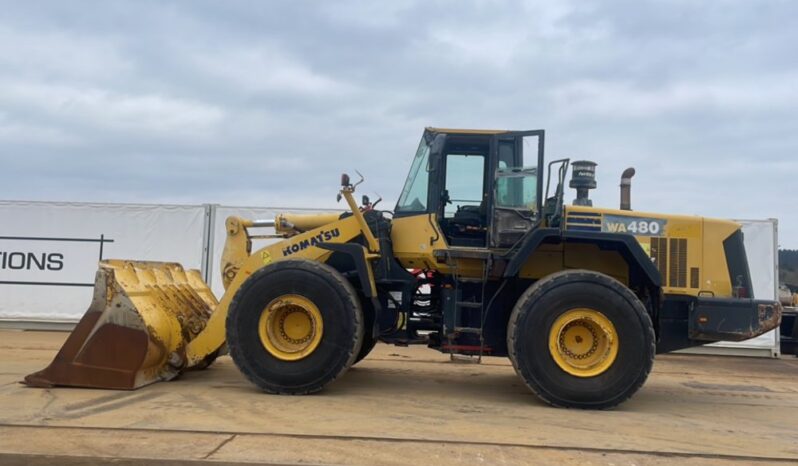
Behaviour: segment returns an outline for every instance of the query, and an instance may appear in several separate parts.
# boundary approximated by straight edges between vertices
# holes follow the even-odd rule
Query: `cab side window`
[[[484,210],[483,200],[484,196],[484,177],[485,159],[484,155],[449,153],[446,159],[446,189],[448,196],[447,202],[444,208],[444,218],[453,218],[458,210]]]

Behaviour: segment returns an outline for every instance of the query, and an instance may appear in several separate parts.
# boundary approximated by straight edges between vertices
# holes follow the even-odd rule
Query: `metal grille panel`
[[[668,275],[668,286],[685,288],[687,285],[687,240],[679,238],[672,238],[669,245],[670,249]]]
[[[668,248],[667,239],[659,237],[652,237],[650,245],[650,254],[654,261],[660,273],[664,285],[667,279]]]

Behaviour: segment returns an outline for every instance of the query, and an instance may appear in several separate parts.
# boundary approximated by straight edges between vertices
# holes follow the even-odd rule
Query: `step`
[[[465,355],[450,353],[450,362],[454,363],[467,364],[481,364],[481,356]]]
[[[477,328],[467,327],[455,327],[454,330],[457,333],[482,334],[481,329]]]
[[[458,301],[457,300],[456,304],[461,307],[466,308],[474,308],[478,309],[482,308],[482,304],[483,303],[479,302]]]
[[[481,284],[484,280],[481,278],[468,278],[460,277],[462,278],[457,278],[457,281],[461,283],[477,283]]]

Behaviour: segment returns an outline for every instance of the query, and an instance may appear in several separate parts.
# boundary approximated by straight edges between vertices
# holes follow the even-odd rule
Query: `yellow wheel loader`
[[[276,394],[304,394],[319,391],[368,354],[377,341],[398,345],[423,344],[450,355],[508,356],[520,378],[545,402],[561,407],[610,408],[632,396],[647,379],[655,354],[723,340],[738,341],[778,328],[782,308],[778,301],[754,299],[740,225],[731,221],[631,211],[630,198],[631,168],[622,175],[620,209],[593,208],[588,192],[596,187],[594,162],[574,161],[570,185],[577,193],[571,206],[564,202],[564,186],[571,161],[564,159],[544,163],[544,131],[425,129],[394,211],[383,211],[365,197],[359,207],[354,196],[356,185],[344,174],[339,192],[349,209],[337,214],[301,215],[287,213],[265,221],[229,217],[222,264],[225,292],[218,302],[196,271],[187,271],[177,264],[115,260],[100,262],[92,305],[49,367],[24,379],[32,387],[72,386],[131,389],[206,367],[227,350],[240,371],[263,391]],[[253,251],[252,239],[273,236],[281,241]],[[257,234],[260,228],[274,228],[274,235]]]

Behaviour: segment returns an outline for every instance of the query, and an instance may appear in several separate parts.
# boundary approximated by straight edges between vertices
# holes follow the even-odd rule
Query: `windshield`
[[[499,168],[497,172],[496,195],[496,203],[497,207],[517,209],[532,211],[537,211],[537,168],[533,167],[508,167],[506,168]]]
[[[425,138],[422,137],[396,208],[397,212],[407,211],[412,212],[421,212],[426,211],[427,207],[428,182],[429,174],[428,168],[430,147]]]

